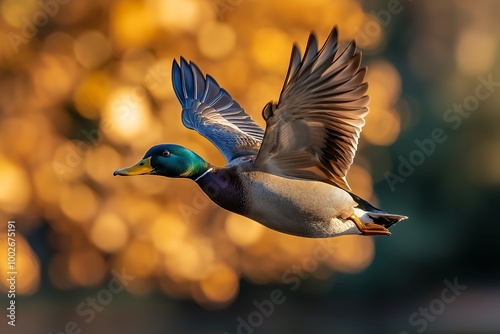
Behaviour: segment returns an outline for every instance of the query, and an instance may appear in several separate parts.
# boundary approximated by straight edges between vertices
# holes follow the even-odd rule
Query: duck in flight
[[[226,210],[245,216],[277,231],[302,237],[321,238],[350,234],[371,235],[390,235],[389,227],[407,217],[384,212],[352,193],[345,177],[353,161],[370,98],[366,94],[368,85],[365,81],[366,67],[360,68],[361,54],[353,40],[343,49],[339,48],[338,32],[335,26],[319,51],[316,35],[311,33],[303,57],[295,44],[292,49],[290,64],[278,102],[270,102],[263,108],[262,115],[266,123],[265,131],[257,125],[236,101],[209,75],[204,76],[197,66],[181,57],[179,65],[174,59],[172,71],[173,88],[182,108],[182,122],[187,128],[195,130],[210,141],[221,151],[228,165],[222,167],[215,167],[187,148],[172,144],[157,145],[148,150],[140,161],[133,166],[116,170],[113,175],[157,175],[176,178],[189,178],[195,181],[211,200]]]

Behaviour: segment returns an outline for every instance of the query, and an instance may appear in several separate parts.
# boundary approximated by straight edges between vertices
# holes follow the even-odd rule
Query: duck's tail
[[[386,212],[375,207],[365,200],[354,194],[350,193],[350,194],[358,205],[358,208],[364,211],[369,218],[376,224],[380,225],[386,228],[388,228],[400,221],[409,218],[406,216],[394,214],[390,214]]]
[[[407,216],[385,213],[375,213],[367,212],[367,215],[372,219],[374,223],[382,226],[386,228],[388,228],[400,221],[408,218]]]

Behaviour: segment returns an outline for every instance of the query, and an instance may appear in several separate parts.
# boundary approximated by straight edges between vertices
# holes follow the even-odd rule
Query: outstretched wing
[[[342,52],[339,52],[337,27],[334,27],[323,47],[319,50],[316,36],[312,33],[309,38],[305,53],[302,58],[297,46],[293,46],[289,68],[278,103],[268,103],[263,110],[263,116],[267,124],[264,139],[255,163],[255,167],[278,175],[318,180],[334,184],[346,190],[350,190],[345,177],[354,157],[361,129],[365,122],[364,118],[368,112],[369,97],[365,94],[369,85],[364,82],[366,68],[360,68],[361,56],[353,40]]]
[[[187,128],[195,130],[214,144],[224,156],[227,162],[242,156],[256,154],[263,138],[264,132],[226,91],[220,87],[214,79],[209,75],[205,77],[194,63],[187,63],[181,56],[180,65],[174,59],[172,71],[172,80],[175,93],[182,107],[182,122]]]

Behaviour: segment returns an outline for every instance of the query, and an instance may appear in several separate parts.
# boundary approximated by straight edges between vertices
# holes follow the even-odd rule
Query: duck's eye
[[[164,157],[167,157],[171,155],[171,152],[170,151],[166,149],[166,150],[163,151],[162,154]]]

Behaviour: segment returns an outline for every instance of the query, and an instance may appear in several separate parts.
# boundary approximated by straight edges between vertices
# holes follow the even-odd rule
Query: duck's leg
[[[361,235],[369,236],[376,235],[386,235],[390,236],[391,234],[389,230],[382,226],[378,224],[372,223],[363,223],[357,215],[353,214],[353,215],[346,219],[349,219],[354,222],[354,223],[361,233]]]

